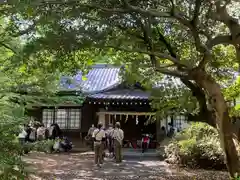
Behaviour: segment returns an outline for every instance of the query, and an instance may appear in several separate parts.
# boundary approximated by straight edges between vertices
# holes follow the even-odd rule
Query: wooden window
[[[42,121],[45,127],[50,127],[54,120],[54,109],[44,109],[43,112],[42,117]]]
[[[115,125],[116,121],[116,119],[117,115],[110,115],[109,124]]]
[[[81,119],[81,114],[80,109],[69,109],[69,118],[68,125],[68,129],[80,129]]]
[[[58,124],[61,129],[66,129],[67,127],[67,109],[56,109],[55,114],[56,112],[55,117],[55,123]]]
[[[74,108],[72,109],[44,109],[43,112],[43,122],[46,127],[48,127],[53,123],[57,123],[61,129],[69,130],[74,129],[80,129],[81,127],[81,109]]]

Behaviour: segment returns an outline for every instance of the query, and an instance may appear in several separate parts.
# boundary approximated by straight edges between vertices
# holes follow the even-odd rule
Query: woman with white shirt
[[[37,129],[37,140],[43,140],[47,137],[45,135],[46,133],[46,129],[42,123]]]
[[[18,138],[20,145],[24,146],[23,145],[25,144],[27,135],[26,129],[25,131],[26,126],[24,125],[25,126],[20,126],[20,131],[22,131],[18,134]]]

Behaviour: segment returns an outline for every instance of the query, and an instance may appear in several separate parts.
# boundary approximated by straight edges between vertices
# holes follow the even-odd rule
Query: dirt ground
[[[138,160],[140,159],[127,159],[121,164],[115,164],[112,160],[108,159],[105,160],[104,165],[100,168],[95,168],[93,165],[93,153],[90,152],[86,153],[57,154],[32,153],[23,157],[24,161],[28,163],[28,168],[31,174],[30,180],[108,180],[112,179],[141,180],[188,180],[227,180],[228,176],[226,172],[216,171],[194,170],[175,168],[162,161],[150,159]]]

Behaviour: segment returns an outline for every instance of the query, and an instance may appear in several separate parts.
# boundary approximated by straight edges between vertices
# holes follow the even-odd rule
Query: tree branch
[[[163,43],[166,47],[171,56],[179,60],[180,62],[180,59],[177,55],[177,54],[171,45],[160,31],[158,27],[156,29],[159,36],[159,41]],[[178,67],[179,70],[182,70],[182,67]],[[190,69],[190,67],[187,68]]]
[[[208,60],[211,58],[211,54],[208,50],[207,52],[205,52],[203,57],[201,61],[199,63],[198,67],[196,68],[200,69],[204,69],[206,64],[207,64]]]
[[[197,26],[199,19],[200,8],[202,3],[202,0],[195,0],[195,6],[193,18],[191,22],[192,22],[193,26]]]
[[[190,81],[186,79],[181,78],[181,80],[192,92],[194,97],[195,96],[197,99],[199,104],[200,110],[200,111],[198,114],[194,115],[190,114],[188,115],[188,119],[189,121],[198,122],[205,122],[214,127],[216,127],[216,121],[214,117],[212,112],[208,109],[207,104],[207,102],[205,94],[203,90],[195,84]]]
[[[207,107],[207,103],[204,91],[200,88],[187,79],[185,78],[180,78],[183,83],[192,91],[193,95],[197,98],[200,108],[200,113],[199,113],[196,115],[189,114],[188,117],[189,121],[200,122],[205,122],[214,127],[216,126],[215,124],[215,120],[212,115],[209,111]],[[177,55],[176,53],[171,46],[171,45],[165,38],[158,28],[157,29],[159,36],[159,40],[164,43],[168,50],[171,55],[171,56],[176,57]],[[170,73],[169,75],[171,75]]]
[[[187,75],[183,74],[183,73],[176,71],[169,70],[165,68],[155,68],[156,71],[163,74],[172,76],[180,78],[187,78]]]
[[[237,61],[240,62],[240,44],[239,46],[235,45],[236,53]],[[238,72],[240,72],[240,64],[238,64]]]
[[[175,58],[171,56],[168,55],[168,54],[153,52],[146,51],[138,49],[125,48],[111,45],[108,45],[104,47],[111,48],[122,51],[133,53],[135,52],[136,53],[140,53],[149,55],[153,55],[160,58],[164,59],[168,59],[169,60],[175,64],[179,65],[180,66],[188,68],[186,65],[180,62]]]
[[[160,12],[156,10],[152,9],[146,10],[145,9],[130,5],[128,1],[129,0],[121,0],[125,6],[127,8],[132,11],[142,14],[149,16],[160,17],[171,17],[171,12]]]
[[[210,50],[215,46],[221,44],[228,44],[226,45],[231,44],[233,44],[232,37],[229,35],[220,35],[218,36],[214,37],[216,38],[211,39],[207,42],[207,46]]]
[[[118,13],[120,13],[133,12],[128,9],[118,8],[105,8],[101,6],[97,5],[99,4],[90,3],[92,4],[83,3],[79,3],[82,1],[76,0],[70,0],[61,2],[60,0],[55,1],[54,0],[48,1],[39,2],[39,4],[34,3],[36,4],[33,5],[41,5],[45,6],[47,4],[51,5],[51,4],[55,5],[59,4],[57,5],[80,5],[82,9],[84,7],[89,8],[96,9],[107,12]]]
[[[187,27],[191,32],[193,36],[195,42],[195,46],[198,51],[202,53],[203,53],[209,50],[202,44],[199,34],[198,29],[198,18],[201,5],[201,0],[196,0],[195,3],[195,9],[193,19],[191,21],[184,18],[181,12],[175,8],[174,8],[172,12],[172,16],[177,20],[183,25]]]
[[[198,66],[198,68],[203,68],[205,64],[206,64],[208,60],[211,56],[211,53],[210,52],[214,46],[221,44],[225,44],[227,45],[231,44],[235,46],[236,48],[236,44],[232,41],[232,36],[228,35],[219,35],[212,39],[209,39],[206,44],[206,48],[207,47],[203,57],[202,62],[201,60]],[[239,37],[239,42],[238,42],[240,45],[240,39]]]
[[[154,52],[154,49],[152,41],[151,24],[150,25],[149,19],[145,19],[145,25],[139,18],[138,19],[136,15],[132,14],[140,26],[143,32],[143,39],[145,43],[148,47],[148,49],[150,52]],[[151,60],[152,65],[156,68],[157,66],[158,68],[157,60],[155,56],[153,55],[149,55]],[[150,16],[149,18],[151,18]]]
[[[238,19],[232,17],[232,15],[231,17],[227,11],[226,6],[229,2],[227,0],[225,5],[221,6],[221,1],[216,1],[215,6],[216,6],[217,20],[218,20],[224,23],[229,29],[230,30],[233,41],[234,41],[239,38],[240,34],[240,25],[238,21]]]
[[[155,70],[160,73],[169,75],[177,77],[186,77],[186,76],[179,72],[175,71],[168,70],[167,68],[175,66],[179,66],[179,63],[178,64],[173,62],[174,64],[162,66],[159,66],[157,63],[156,54],[154,53],[154,48],[152,42],[151,27],[149,26],[151,23],[149,19],[147,19],[149,24],[143,24],[141,20],[139,20],[135,15],[134,17],[137,21],[141,27],[142,30],[144,35],[144,40],[145,42],[148,46],[150,53],[151,51],[153,53],[149,55],[151,60],[152,65],[153,65]],[[181,62],[180,61],[176,59],[176,56],[172,56],[172,54],[171,53],[171,58],[174,58],[179,62]],[[151,18],[150,16],[149,18]]]
[[[0,46],[6,47],[5,48],[10,50],[14,53],[16,53],[16,51],[8,45],[3,42],[0,42]]]
[[[171,45],[166,39],[162,33],[160,31],[158,27],[156,28],[159,36],[159,41],[163,42],[169,52],[172,57],[179,59],[177,56],[176,52],[174,50]]]

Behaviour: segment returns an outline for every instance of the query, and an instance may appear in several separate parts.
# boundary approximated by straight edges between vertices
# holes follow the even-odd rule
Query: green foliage
[[[52,152],[52,147],[54,146],[55,142],[55,140],[43,140],[41,141],[37,141],[33,143],[26,143],[23,148],[24,150],[28,152],[33,151],[41,152],[50,153]]]
[[[59,96],[50,98],[55,105],[62,104],[66,104],[70,103],[68,104],[82,105],[82,104],[84,100],[84,96],[80,94],[81,95],[71,96]],[[50,103],[50,102],[48,104],[52,105]]]
[[[58,88],[60,74],[56,67],[50,70],[50,62],[54,62],[53,56],[44,52],[39,53],[38,56],[32,56],[27,59],[23,58],[23,54],[17,54],[22,50],[21,43],[8,36],[2,36],[2,24],[0,21],[0,36],[5,38],[0,41],[0,55],[1,53],[0,62],[0,127],[0,180],[26,179],[27,174],[21,156],[23,150],[16,137],[19,132],[19,125],[25,123],[27,119],[24,115],[26,108],[32,108],[33,105],[49,103],[54,105],[73,98],[58,98],[56,95]],[[42,151],[51,145],[50,141],[45,143],[47,144],[35,145],[33,149],[30,144],[24,148],[25,150],[38,149],[43,148]],[[6,46],[14,45],[14,52],[10,48],[6,48]],[[80,103],[83,98],[79,98],[76,103]],[[10,33],[9,31],[3,33]],[[41,61],[42,59],[42,63],[38,63]]]
[[[234,177],[234,178],[231,179],[233,180],[240,180],[240,176],[237,175],[237,173]]]
[[[24,122],[24,111],[23,107],[17,105],[9,102],[9,97],[5,97],[0,99],[0,150],[1,148],[0,155],[0,179],[4,180],[9,179],[9,180],[16,179],[24,179],[26,173],[24,170],[24,165],[21,160],[20,154],[21,150],[21,148],[16,140],[15,134],[16,135],[19,131],[19,125]]]
[[[170,144],[165,148],[165,152],[168,162],[173,163],[177,163],[181,165],[193,167],[210,168],[214,168],[219,169],[226,168],[224,162],[224,154],[222,148],[221,148],[217,130],[204,123],[192,123],[192,125],[188,128],[179,133],[177,133]]]
[[[133,9],[115,0],[108,0],[107,2],[99,0],[76,1],[40,2],[35,0],[26,2],[16,1],[12,1],[2,7],[10,18],[6,26],[11,33],[15,35],[24,34],[27,40],[22,50],[22,63],[19,71],[29,72],[38,69],[49,77],[50,71],[73,74],[80,69],[87,73],[89,69],[88,67],[97,62],[109,62],[120,65],[125,64],[127,72],[123,75],[129,83],[139,82],[144,85],[147,89],[151,89],[153,83],[163,78],[162,73],[177,77],[181,74],[188,74],[189,70],[180,67],[179,64],[170,60],[166,57],[158,54],[164,54],[176,57],[172,53],[176,54],[182,64],[188,65],[190,69],[195,67],[203,58],[205,52],[200,52],[198,46],[205,47],[207,43],[207,38],[219,35],[226,34],[227,30],[226,26],[217,22],[216,18],[212,18],[209,14],[215,14],[215,2],[212,4],[206,1],[200,3],[200,8],[199,19],[197,27],[199,29],[199,42],[195,44],[195,38],[191,32],[194,28],[189,28],[176,17],[169,18],[165,18],[165,16],[149,14],[150,9],[160,13],[172,12],[171,5],[168,1],[132,1],[129,3],[137,9]],[[154,91],[152,95],[154,100],[153,107],[158,110],[158,115],[162,117],[172,109],[177,113],[198,111],[196,100],[188,89],[175,87],[170,83],[163,85],[166,87],[158,91]],[[224,72],[227,67],[236,70],[237,61],[235,54],[234,47],[220,45],[213,48],[212,53],[212,57],[207,64],[206,71],[219,81],[228,81],[231,77]],[[176,7],[186,20],[190,20],[195,12],[195,6],[194,1],[185,1],[176,0]],[[167,41],[172,51],[170,52],[168,46],[163,39]],[[139,11],[138,8],[148,11]],[[235,2],[227,5],[233,6]],[[121,13],[115,11],[116,7]],[[233,7],[233,12],[238,12]],[[152,52],[157,55],[151,56]]]
[[[134,82],[141,82],[147,89],[151,89],[153,82],[162,78],[162,73],[172,76],[181,77],[197,82],[190,72],[203,60],[207,60],[206,71],[219,81],[228,79],[219,75],[221,67],[234,69],[238,60],[234,57],[233,48],[218,46],[214,48],[209,47],[209,40],[227,33],[233,38],[239,33],[239,22],[232,20],[230,16],[223,19],[217,8],[220,4],[218,0],[208,1],[191,1],[187,0],[165,1],[152,0],[124,1],[110,0],[106,1],[98,0],[72,1],[46,1],[40,2],[36,0],[28,1],[21,1],[13,0],[9,2],[7,0],[0,8],[1,12],[4,12],[4,18],[8,20],[4,29],[8,35],[20,36],[26,40],[24,47],[20,48],[22,53],[11,58],[10,70],[4,71],[10,79],[9,89],[22,89],[30,92],[49,91],[55,91],[57,79],[61,73],[73,73],[80,68],[86,73],[89,69],[85,68],[94,63],[94,56],[101,54],[106,58],[106,54],[112,57],[111,62],[127,65],[127,78]],[[184,111],[198,111],[196,100],[188,90],[174,87],[169,82],[169,88],[164,88],[153,94],[153,107],[159,110],[158,114],[163,117],[168,111],[173,109],[177,113]],[[194,143],[199,140],[192,139],[188,147],[186,141],[181,143],[181,147],[185,145],[188,149],[195,148]],[[225,7],[237,7],[236,1],[231,1],[220,8],[223,13]],[[236,42],[234,38],[231,42],[220,41],[220,45]],[[235,18],[239,10],[233,10],[232,13]],[[1,37],[7,37],[5,31]],[[230,25],[237,28],[230,29]],[[166,97],[167,92],[172,95]],[[185,148],[184,152],[189,153]]]
[[[53,145],[54,147],[55,141],[53,140],[45,140],[43,141],[39,141],[33,144],[33,150],[41,152],[51,153],[52,149]]]
[[[84,95],[81,94],[77,95],[63,95],[53,94],[49,94],[49,95],[31,96],[21,96],[24,98],[25,102],[29,102],[28,103],[26,107],[30,109],[31,108],[34,106],[44,106],[48,107],[53,106],[57,106],[65,104],[70,104],[77,105],[81,106],[85,98]]]
[[[239,117],[240,113],[240,106],[239,102],[240,94],[240,79],[238,76],[236,80],[236,81],[232,84],[226,88],[224,90],[224,96],[225,96],[227,101],[232,102],[236,101],[236,105],[230,108],[230,112],[232,116]]]

